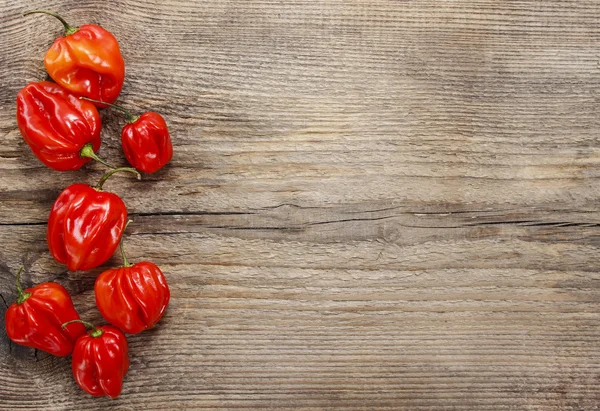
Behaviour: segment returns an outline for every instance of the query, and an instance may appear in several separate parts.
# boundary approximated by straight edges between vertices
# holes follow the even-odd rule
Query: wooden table
[[[312,1],[134,0],[45,2],[0,0],[2,19],[0,50],[0,295],[8,305],[15,300],[14,275],[19,265],[26,266],[25,285],[54,280],[68,288],[83,318],[101,323],[93,295],[94,278],[105,268],[121,264],[120,256],[90,272],[69,272],[50,257],[45,240],[47,214],[58,193],[71,182],[96,182],[104,167],[92,164],[77,172],[57,173],[42,166],[22,139],[15,122],[15,95],[27,82],[44,79],[43,54],[61,29],[50,16],[20,16],[26,9],[51,8],[75,24],[97,22],[116,34],[122,47],[128,74],[119,102],[135,111],[152,110],[166,115],[176,151],[169,167],[138,182],[125,175],[112,179],[105,188],[122,196],[134,221],[126,235],[130,260],[150,259],[164,269],[173,294],[167,315],[154,330],[130,337],[131,367],[120,399],[92,398],[80,390],[72,379],[69,358],[58,358],[10,343],[2,327],[0,338],[0,408],[4,410],[173,410],[226,409],[363,410],[600,410],[600,112],[600,4],[597,0],[533,1]],[[119,133],[125,119],[116,113],[104,112],[102,157],[123,164]]]

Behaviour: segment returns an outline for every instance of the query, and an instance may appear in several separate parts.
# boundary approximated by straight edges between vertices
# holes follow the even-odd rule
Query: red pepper
[[[120,197],[113,193],[102,191],[102,186],[108,177],[118,171],[129,171],[138,174],[135,170],[128,168],[120,168],[109,171],[103,177],[95,188],[85,184],[74,184],[63,190],[56,200],[51,210],[48,223],[47,241],[50,252],[57,261],[66,265],[71,271],[92,269],[106,262],[112,255],[117,247],[126,223],[127,215],[127,209]]]
[[[138,116],[133,115],[128,111],[120,106],[113,104],[106,104],[109,106],[125,113],[129,120],[122,130],[121,141],[125,156],[130,164],[136,169],[145,173],[153,173],[157,171],[165,165],[170,162],[173,154],[173,149],[167,125],[164,119],[160,114],[153,112],[146,112]],[[96,103],[101,103],[103,102],[90,99],[83,98],[89,101]]]
[[[165,165],[171,160],[173,153],[173,149],[169,133],[164,118],[157,113],[153,112],[146,112],[137,118],[133,117],[131,122],[123,128],[121,141],[125,156],[130,164],[135,168],[146,173],[153,173],[157,171]]]
[[[50,168],[61,171],[68,170],[77,170],[93,158],[108,166],[93,153],[100,148],[101,140],[100,136],[101,118],[95,106],[89,102],[82,101],[66,90],[54,83],[46,81],[28,83],[17,95],[17,123],[22,135],[38,159]]]
[[[90,332],[81,336],[76,342],[72,357],[72,369],[75,381],[83,390],[96,397],[105,396],[112,398],[118,397],[122,389],[123,379],[129,368],[128,344],[125,335],[118,329],[109,325],[97,327],[90,323],[79,320],[74,320],[92,328]],[[67,326],[72,322],[67,322],[62,326]]]
[[[57,356],[66,356],[72,353],[76,339],[85,333],[85,327],[80,324],[74,324],[65,329],[60,326],[65,322],[80,319],[74,307],[70,296],[65,288],[56,283],[46,282],[23,291],[20,282],[20,277],[23,267],[20,268],[17,274],[16,283],[18,294],[17,301],[7,309],[5,317],[7,336],[15,343],[44,351]]]
[[[162,271],[154,264],[150,262],[140,262],[133,265],[129,264],[125,255],[121,241],[121,251],[124,263],[121,268],[107,270],[98,276],[95,283],[95,289],[96,303],[100,312],[107,321],[128,333],[135,334],[151,328],[161,319],[170,300],[170,291]]]
[[[47,72],[54,81],[75,94],[107,102],[115,101],[123,86],[125,71],[124,61],[116,38],[108,31],[97,25],[89,24],[78,27],[72,27],[62,18],[55,13],[38,10],[34,10],[24,14],[42,13],[54,16],[62,23],[65,29],[64,37],[58,37],[47,52],[44,61]]]

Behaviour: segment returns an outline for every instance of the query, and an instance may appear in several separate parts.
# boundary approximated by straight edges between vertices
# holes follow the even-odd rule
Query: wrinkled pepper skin
[[[94,104],[79,99],[71,93],[54,83],[46,81],[28,83],[18,94],[16,99],[17,111],[17,123],[23,137],[37,158],[47,166],[58,171],[75,170],[79,169],[92,159],[80,156],[80,152],[85,145],[91,144],[94,152],[100,148],[101,142],[100,132],[101,128],[101,118]]]
[[[142,262],[129,266],[108,270],[99,275],[95,284],[96,303],[100,312],[107,321],[128,333],[135,334],[151,328],[161,319],[170,300],[170,291],[162,271],[154,264],[150,262]]]
[[[78,96],[83,96],[109,103],[117,99],[123,85],[125,73],[124,61],[116,38],[110,32],[97,25],[90,24],[79,27],[73,34],[58,37],[47,52],[44,59],[45,68],[52,79],[60,85]]]
[[[128,344],[125,335],[118,329],[109,325],[98,327],[77,339],[72,357],[72,368],[74,379],[83,390],[95,397],[106,396],[113,398],[118,397],[122,389],[123,379],[129,368]]]
[[[69,324],[65,329],[61,328],[62,324],[68,321],[79,319],[70,296],[65,288],[56,283],[46,282],[25,290],[24,295],[7,309],[5,317],[7,336],[15,343],[44,351],[56,356],[67,356],[72,353],[76,341],[80,336],[85,334],[85,327],[78,323]]]
[[[171,160],[173,153],[173,149],[166,122],[160,114],[153,112],[146,112],[124,127],[122,131],[121,140],[124,153],[127,160],[136,169],[145,173],[153,173],[157,171],[165,165]]]
[[[113,254],[118,245],[126,223],[127,215],[127,209],[120,197],[115,194],[97,189],[85,184],[73,184],[62,191],[56,200],[51,210],[48,223],[47,242],[51,253],[57,261],[66,265],[71,271],[92,269],[106,262]]]

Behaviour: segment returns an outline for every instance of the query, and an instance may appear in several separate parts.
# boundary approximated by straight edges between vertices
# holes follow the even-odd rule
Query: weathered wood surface
[[[154,331],[130,337],[132,365],[119,400],[95,399],[80,391],[70,376],[70,361],[10,344],[3,329],[0,335],[0,408],[8,410],[322,409],[493,410],[600,410],[600,142],[600,4],[597,0],[533,1],[196,1],[0,1],[0,133],[0,294],[6,303],[14,301],[13,275],[20,264],[27,266],[26,285],[54,279],[69,289],[84,318],[101,321],[93,302],[92,284],[99,271],[72,273],[51,259],[45,241],[46,219],[54,198],[68,183],[97,180],[103,168],[92,165],[79,172],[59,173],[46,169],[33,157],[16,128],[14,98],[25,83],[44,78],[42,54],[61,29],[50,17],[21,17],[21,11],[36,8],[57,10],[73,23],[98,22],[116,34],[126,59],[127,78],[120,102],[135,110],[151,109],[166,114],[176,149],[172,165],[138,183],[123,175],[105,186],[123,197],[135,222],[127,231],[130,259],[149,258],[164,268],[174,295],[166,317]],[[118,135],[124,119],[105,112],[102,156],[123,162]]]

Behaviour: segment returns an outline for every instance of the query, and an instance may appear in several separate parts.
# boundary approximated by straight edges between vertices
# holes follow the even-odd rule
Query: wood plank
[[[0,296],[7,304],[15,300],[14,273],[20,264],[27,266],[26,285],[54,280],[68,288],[83,318],[101,322],[92,291],[95,278],[104,268],[121,263],[117,255],[101,269],[74,273],[52,260],[45,242],[46,219],[55,197],[69,183],[97,181],[103,168],[92,164],[77,172],[61,173],[46,169],[33,156],[16,128],[14,98],[24,84],[45,77],[41,57],[60,29],[50,18],[20,16],[23,10],[44,7],[58,10],[72,23],[99,22],[118,37],[127,63],[127,80],[119,102],[135,110],[153,109],[166,115],[174,140],[173,164],[138,183],[124,174],[105,186],[122,196],[134,221],[127,233],[130,260],[151,259],[165,270],[173,295],[166,317],[154,330],[130,337],[132,365],[119,400],[90,398],[73,383],[69,361],[12,344],[0,331],[0,410],[92,410],[233,409],[600,410],[600,361],[599,186],[600,5],[594,0],[548,2],[475,0],[394,2],[379,0],[317,2],[138,0],[37,2],[0,0],[4,23],[0,29],[0,207]],[[103,157],[124,164],[118,136],[125,119],[103,111]]]

